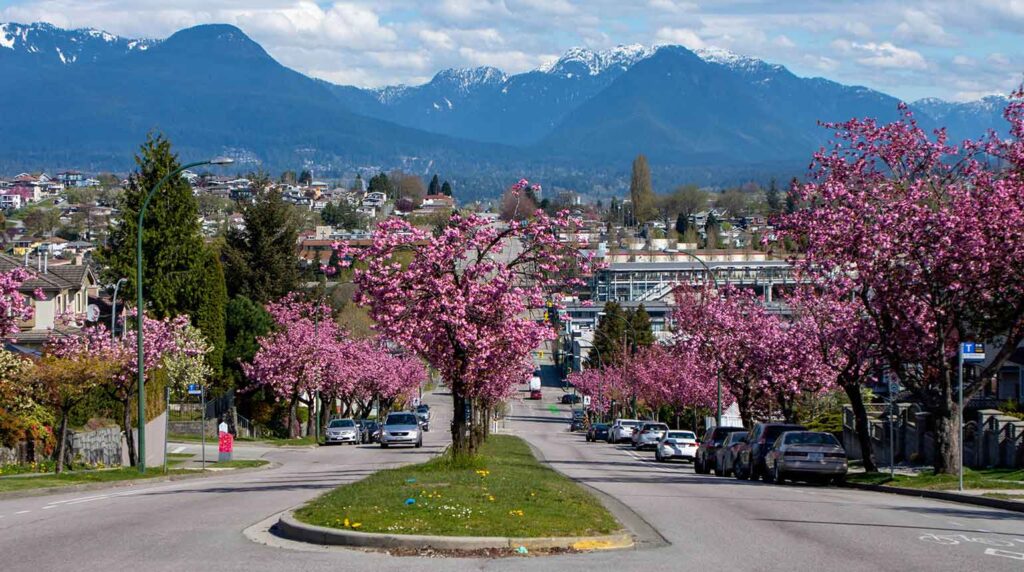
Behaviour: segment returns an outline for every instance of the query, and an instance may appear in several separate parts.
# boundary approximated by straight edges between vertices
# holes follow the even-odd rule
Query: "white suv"
[[[631,441],[633,434],[644,422],[632,419],[617,419],[608,432],[608,443],[617,443],[625,441]]]

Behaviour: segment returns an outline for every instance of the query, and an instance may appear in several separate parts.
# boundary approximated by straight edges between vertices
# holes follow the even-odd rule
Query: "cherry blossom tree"
[[[0,341],[7,340],[19,332],[18,323],[32,318],[34,309],[30,303],[29,298],[20,292],[20,287],[30,276],[28,272],[21,268],[15,268],[7,272],[0,274]],[[41,297],[41,292],[37,292],[37,297]]]
[[[582,254],[577,243],[559,241],[558,232],[570,232],[578,223],[563,213],[552,217],[538,210],[531,218],[499,225],[474,214],[455,214],[436,235],[418,229],[403,220],[391,219],[381,222],[374,231],[372,245],[361,251],[341,242],[335,249],[343,267],[354,263],[353,280],[358,287],[355,301],[368,307],[378,333],[420,356],[441,373],[452,391],[455,414],[452,427],[453,451],[456,455],[473,454],[484,435],[483,426],[476,416],[469,422],[462,413],[470,401],[505,395],[515,383],[525,382],[530,372],[525,363],[534,347],[556,336],[550,326],[539,321],[531,312],[545,307],[545,295],[557,285],[555,277],[566,269],[587,269],[590,260]],[[524,180],[515,186],[516,192],[524,192],[531,186]],[[409,257],[407,266],[396,261],[399,254]]]
[[[1024,217],[1024,102],[1019,91],[1003,113],[1010,125],[1010,137],[1004,140],[993,134],[981,141],[951,145],[943,129],[929,136],[905,109],[903,119],[883,126],[869,119],[828,125],[836,131],[836,146],[816,153],[809,182],[794,189],[800,201],[810,207],[781,218],[781,236],[804,246],[806,258],[797,263],[807,275],[831,276],[846,275],[855,281],[864,310],[877,332],[883,359],[936,418],[937,472],[956,472],[961,464],[956,390],[958,343],[965,341],[989,342],[991,359],[965,382],[964,397],[970,398],[995,374],[1024,337],[1024,234],[1018,229]]]

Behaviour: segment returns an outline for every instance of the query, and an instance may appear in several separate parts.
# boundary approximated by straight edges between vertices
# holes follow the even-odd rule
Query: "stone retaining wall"
[[[106,466],[120,466],[122,462],[122,433],[119,427],[115,427],[91,431],[68,431],[65,453],[65,463],[86,463],[91,465],[102,464]]]

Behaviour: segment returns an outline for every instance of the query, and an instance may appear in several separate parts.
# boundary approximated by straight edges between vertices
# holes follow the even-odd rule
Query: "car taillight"
[[[803,458],[807,457],[807,453],[803,452],[788,451],[784,453],[785,458],[786,457]]]
[[[824,456],[828,458],[844,458],[847,456],[843,453],[826,453]]]

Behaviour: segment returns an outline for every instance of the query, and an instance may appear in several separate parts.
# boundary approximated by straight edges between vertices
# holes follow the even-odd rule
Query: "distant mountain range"
[[[0,93],[0,171],[36,168],[129,169],[132,154],[150,129],[168,133],[183,158],[228,153],[241,162],[240,168],[314,168],[327,175],[374,167],[455,173],[493,195],[507,177],[520,174],[541,175],[566,186],[618,185],[636,153],[646,153],[667,185],[690,180],[709,185],[766,175],[801,175],[811,152],[825,142],[830,134],[816,123],[869,116],[888,121],[896,117],[898,100],[878,91],[817,78],[800,78],[781,66],[719,50],[689,50],[680,46],[622,46],[603,52],[574,47],[553,63],[515,76],[491,67],[443,70],[425,85],[363,89],[315,80],[280,65],[237,27],[210,24],[180,31],[165,40],[126,39],[95,30],[65,30],[46,24],[0,24],[0,69],[9,87]],[[993,97],[976,102],[953,103],[929,98],[910,104],[926,127],[946,125],[955,139],[981,136],[988,128],[1001,128],[1005,98]]]

